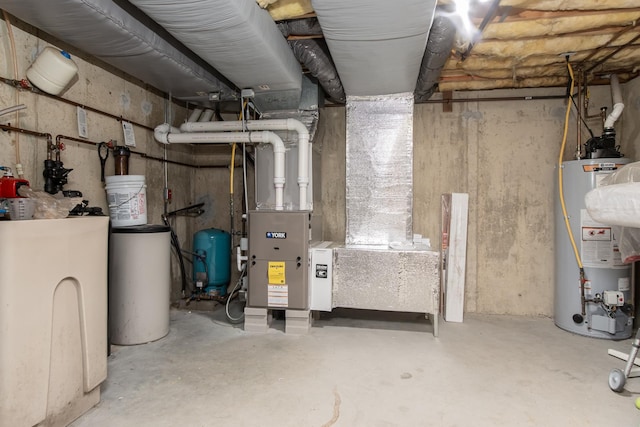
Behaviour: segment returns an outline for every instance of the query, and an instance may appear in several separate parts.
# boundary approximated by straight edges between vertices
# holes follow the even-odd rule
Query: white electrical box
[[[333,242],[323,241],[322,242],[312,243],[309,252],[310,310],[324,311],[328,312],[332,311],[333,275]]]
[[[624,296],[623,292],[617,291],[605,291],[603,296],[604,304],[608,306],[624,306]]]

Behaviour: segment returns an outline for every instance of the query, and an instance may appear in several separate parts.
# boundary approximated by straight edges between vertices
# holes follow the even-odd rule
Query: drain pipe
[[[281,119],[251,120],[244,122],[244,129],[251,131],[280,131],[285,130],[297,132],[298,138],[298,176],[297,180],[299,187],[300,210],[311,210],[307,200],[310,166],[310,146],[309,142],[310,136],[308,130],[304,124],[298,120],[289,118],[290,119]],[[243,131],[243,123],[238,121],[216,121],[214,122],[191,122],[183,123],[180,127],[180,131],[189,133],[194,132],[190,135],[198,135],[198,132],[212,132]]]
[[[273,146],[274,156],[274,180],[276,204],[275,210],[283,210],[284,206],[284,197],[283,189],[285,182],[285,149],[284,144],[280,137],[274,133],[269,131],[253,132],[222,132],[214,133],[210,132],[183,134],[180,130],[165,123],[156,127],[154,131],[154,136],[157,141],[164,144],[186,143],[190,144],[197,143],[223,143],[230,144],[235,142],[248,143],[269,143]],[[198,122],[201,124],[208,124],[204,122]]]

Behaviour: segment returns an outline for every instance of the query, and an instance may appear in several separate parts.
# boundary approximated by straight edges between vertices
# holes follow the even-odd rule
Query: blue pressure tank
[[[218,229],[212,228],[199,231],[194,234],[193,243],[193,252],[198,256],[194,256],[193,265],[193,280],[207,293],[214,295],[225,296],[230,279],[231,247],[231,237],[229,233]]]

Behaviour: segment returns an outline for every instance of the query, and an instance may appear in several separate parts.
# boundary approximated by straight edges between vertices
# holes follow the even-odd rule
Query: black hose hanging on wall
[[[454,22],[450,19],[442,15],[437,15],[434,19],[428,38],[424,56],[422,60],[415,91],[414,96],[416,102],[423,102],[429,99],[437,89],[438,83],[442,69],[450,56],[454,41],[455,41],[456,29]]]
[[[338,103],[344,103],[346,99],[344,89],[334,64],[330,56],[326,42],[322,39],[305,39],[303,40],[293,40],[289,41],[295,57],[308,68],[311,73],[318,81],[327,96],[334,101]]]

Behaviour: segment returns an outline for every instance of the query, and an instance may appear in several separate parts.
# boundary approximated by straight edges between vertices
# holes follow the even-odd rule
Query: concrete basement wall
[[[165,99],[142,84],[35,29],[15,19],[13,20],[19,76],[24,79],[28,67],[44,47],[50,44],[69,51],[79,68],[78,79],[60,96],[151,127],[165,121]],[[19,92],[19,103],[25,103],[28,108],[20,112],[19,126],[34,131],[78,137],[76,107],[42,96],[27,92]],[[65,189],[81,191],[91,206],[99,206],[108,214],[104,187],[100,180],[100,165],[96,147],[64,140],[66,147],[61,156],[65,167],[73,169]],[[160,224],[163,210],[163,163],[131,155],[129,173],[145,175],[147,187],[148,224]],[[34,189],[44,190],[43,165],[47,153],[45,139],[19,134],[19,148],[25,175]],[[194,181],[197,174],[196,169],[168,164],[169,185],[173,190],[173,201],[168,210],[190,205],[195,201]],[[114,139],[123,146],[123,133],[120,121],[92,112],[87,112],[89,140],[97,142]],[[0,76],[14,78],[12,55],[5,20],[0,21]],[[151,131],[135,126],[136,150],[157,157],[163,157],[163,147],[155,141]],[[0,165],[12,167],[15,174],[16,145],[14,133],[0,132]],[[179,238],[185,246],[190,246],[194,220],[182,217],[174,221]],[[195,160],[191,146],[169,146],[168,159],[191,163]],[[16,104],[16,90],[0,82],[0,109]],[[172,269],[175,297],[180,288],[179,269],[173,256]],[[171,112],[175,122],[180,123],[186,115],[185,110],[172,103]],[[106,165],[105,175],[114,175],[113,156],[111,152]],[[16,125],[15,114],[0,117],[0,123]]]
[[[430,238],[434,247],[439,248],[440,212],[440,194],[447,192],[466,192],[470,193],[469,236],[466,297],[466,311],[471,312],[550,316],[553,310],[554,232],[553,208],[557,161],[562,138],[565,110],[565,100],[546,100],[454,103],[452,113],[445,113],[441,104],[416,104],[414,122],[414,231]],[[325,108],[321,110],[318,132],[314,142],[322,147],[324,230],[324,239],[343,242],[345,231],[345,108]],[[456,98],[562,95],[563,89],[538,89],[534,90],[505,90],[455,94]],[[609,87],[592,87],[591,92],[593,111],[604,105],[611,107]],[[575,150],[576,118],[572,115],[564,160],[571,159]],[[600,122],[589,123],[596,135],[602,132]]]
[[[414,231],[431,238],[434,247],[439,247],[440,195],[444,192],[470,192],[470,210],[466,305],[468,312],[551,315],[553,287],[553,214],[555,170],[561,140],[565,107],[564,100],[477,102],[454,103],[452,113],[444,113],[440,104],[416,105],[414,121]],[[49,43],[69,51],[79,67],[78,80],[61,96],[152,127],[164,121],[165,100],[142,84],[15,19],[14,25],[19,73],[21,79],[38,53]],[[173,191],[172,210],[205,201],[205,214],[196,219],[180,217],[173,221],[183,248],[190,248],[193,233],[199,229],[214,227],[229,231],[229,169],[196,169],[169,164],[169,185]],[[324,213],[324,239],[343,242],[345,237],[345,108],[323,108],[320,114],[319,126],[314,144],[322,153],[322,197]],[[20,92],[20,101],[29,107],[20,112],[20,126],[32,130],[77,137],[76,108],[35,94]],[[73,168],[66,188],[81,190],[92,206],[100,206],[107,213],[105,193],[99,178],[100,167],[96,149],[91,146],[67,141],[61,157],[66,167]],[[640,154],[640,127],[636,118],[640,109],[640,78],[623,86],[626,108],[617,126],[622,151],[633,160]],[[148,223],[161,223],[163,176],[163,164],[133,155],[130,164],[130,173],[146,175],[149,216]],[[43,189],[42,167],[47,153],[43,139],[20,134],[19,144],[26,177],[36,189]],[[204,164],[229,164],[230,146],[211,148],[175,145],[168,148],[169,159]],[[114,119],[88,112],[89,137],[91,141],[123,140],[121,124]],[[10,45],[5,22],[0,19],[0,75],[13,79]],[[149,131],[135,127],[136,150],[155,156],[162,156],[163,150]],[[562,89],[456,93],[456,97],[481,97],[562,94]],[[15,134],[0,131],[0,165],[15,167]],[[601,106],[612,107],[609,87],[592,87],[590,114],[595,114]],[[234,188],[235,195],[236,229],[241,229],[241,169],[237,167]],[[0,83],[0,109],[14,104],[16,90]],[[570,159],[575,151],[575,119],[572,115],[565,159]],[[178,298],[181,285],[178,265],[172,257],[173,299]],[[172,104],[172,124],[184,122],[186,112]],[[249,200],[253,207],[253,170],[249,167]],[[588,122],[598,136],[601,132],[601,123],[596,119]],[[15,125],[14,115],[0,117],[0,122]],[[114,173],[113,159],[110,155],[106,167],[107,175]]]

